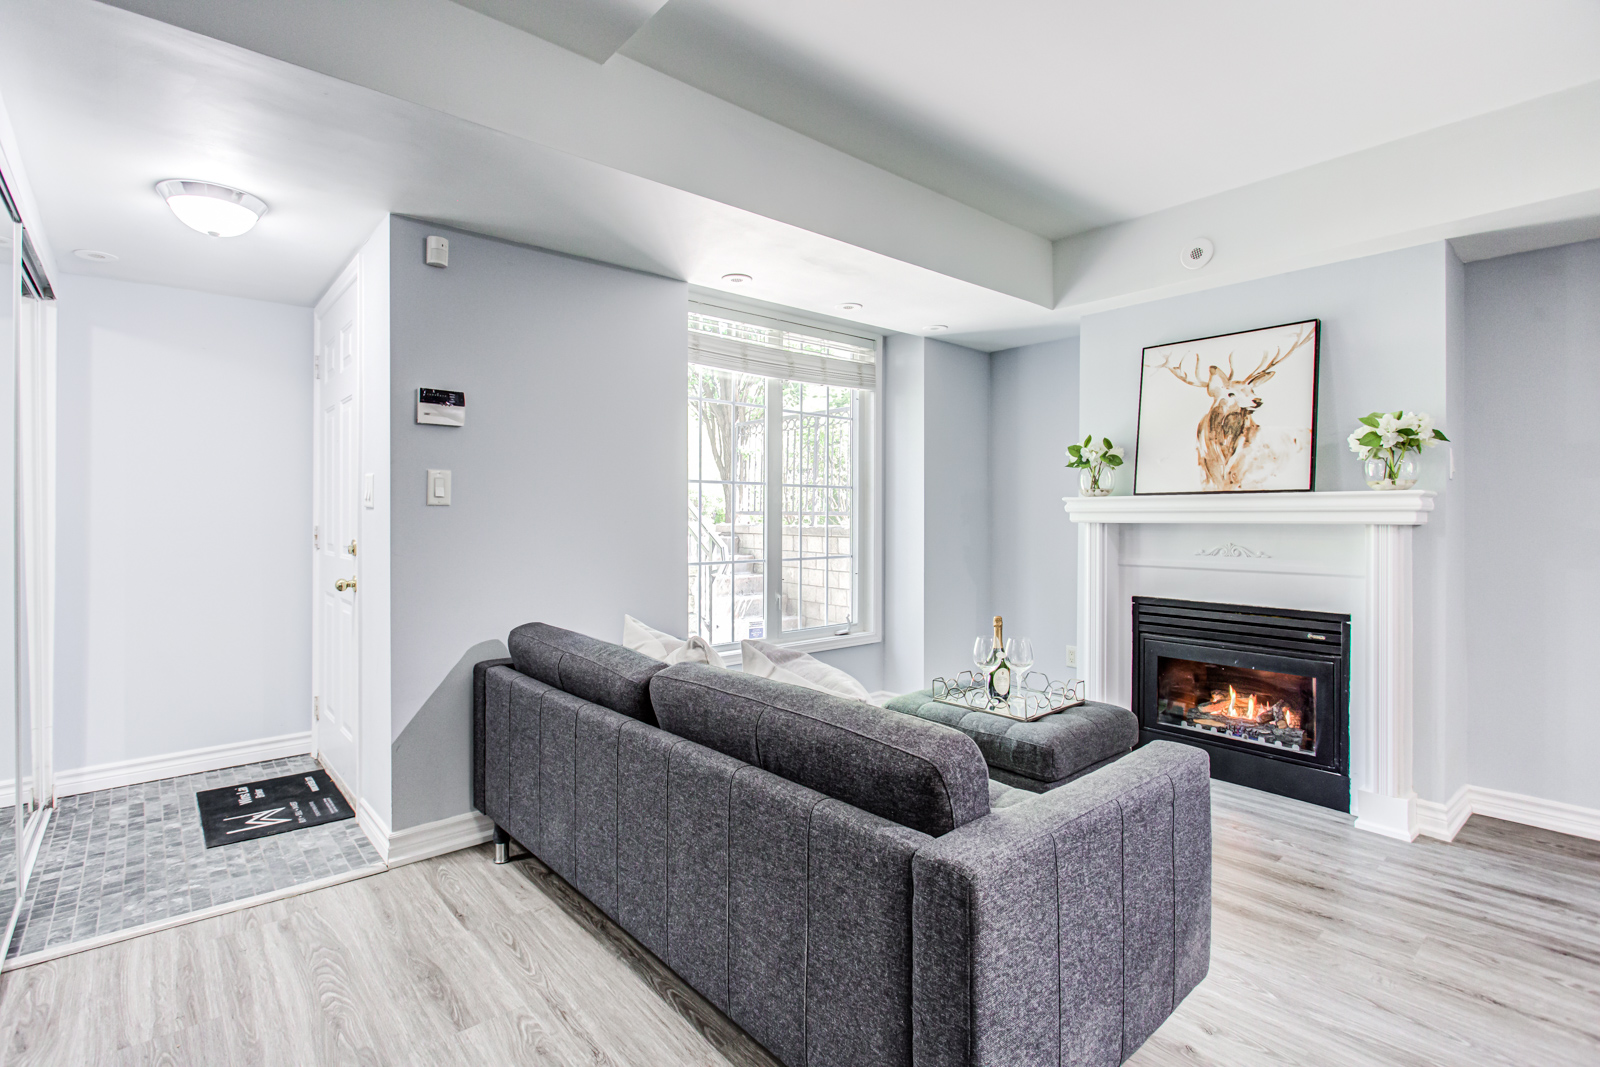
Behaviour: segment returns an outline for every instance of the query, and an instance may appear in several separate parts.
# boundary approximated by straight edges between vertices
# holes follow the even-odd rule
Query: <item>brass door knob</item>
[[[353,539],[346,548],[346,552],[353,557],[357,555],[357,542]]]
[[[341,592],[348,591],[355,591],[357,585],[355,577],[350,579],[340,579],[335,582],[335,590]]]

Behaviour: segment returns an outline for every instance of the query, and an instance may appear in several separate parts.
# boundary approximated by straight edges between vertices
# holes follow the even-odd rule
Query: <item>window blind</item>
[[[873,390],[876,386],[876,347],[869,339],[820,332],[816,335],[783,329],[773,324],[739,321],[706,313],[712,309],[693,309],[688,334],[688,358],[691,363],[744,373],[843,388]]]

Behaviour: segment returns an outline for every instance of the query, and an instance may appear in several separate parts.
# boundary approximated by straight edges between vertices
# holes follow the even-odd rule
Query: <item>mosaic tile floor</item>
[[[206,850],[194,795],[197,791],[316,769],[313,758],[300,756],[62,798],[50,821],[32,872],[7,958],[14,958],[196,912],[218,905],[367,868],[383,869],[378,853],[352,819]]]
[[[0,808],[0,936],[3,936],[4,925],[9,919],[15,899],[17,880],[15,816],[14,805]]]

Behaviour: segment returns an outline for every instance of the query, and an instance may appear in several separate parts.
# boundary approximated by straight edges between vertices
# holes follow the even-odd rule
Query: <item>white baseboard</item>
[[[120,787],[251,763],[308,754],[311,750],[311,735],[309,731],[282,736],[69,770],[57,770],[55,790],[58,797]]]
[[[476,811],[393,832],[364,799],[358,806],[357,817],[359,823],[390,868],[434,857],[491,841],[493,833],[493,822]]]
[[[14,805],[16,799],[15,778],[0,781],[0,808],[8,808]],[[30,775],[23,778],[25,789],[31,794],[33,787],[34,777]]]
[[[1463,786],[1446,804],[1418,799],[1416,803],[1419,832],[1423,835],[1448,842],[1452,841],[1473,812],[1471,805],[1471,788]]]
[[[386,864],[388,860],[390,832],[388,824],[371,806],[366,798],[361,798],[357,805],[356,817],[358,826],[363,830]]]
[[[1464,786],[1446,803],[1418,801],[1418,820],[1421,833],[1447,842],[1453,840],[1469,817],[1474,814],[1544,829],[1592,840],[1600,840],[1600,810],[1483,787]]]

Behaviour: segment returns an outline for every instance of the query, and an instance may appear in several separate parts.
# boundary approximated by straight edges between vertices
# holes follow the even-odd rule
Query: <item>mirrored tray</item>
[[[1033,721],[1084,703],[1085,682],[1081,680],[1053,681],[1041,672],[1028,672],[1013,690],[1008,701],[991,703],[983,676],[971,671],[965,671],[952,679],[934,678],[931,684],[934,700],[955,706],[1004,716],[1022,721]]]

